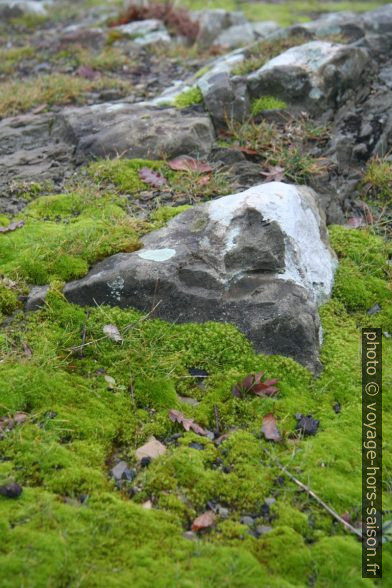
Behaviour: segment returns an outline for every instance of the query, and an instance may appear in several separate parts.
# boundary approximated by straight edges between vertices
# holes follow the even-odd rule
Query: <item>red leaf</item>
[[[263,376],[263,372],[259,372],[254,374],[250,374],[244,378],[241,382],[238,383],[233,387],[232,392],[233,396],[241,398],[248,393],[254,394],[258,396],[274,396],[278,392],[278,388],[276,386],[278,380],[266,380],[262,383],[261,378]]]
[[[208,173],[213,171],[209,164],[194,159],[190,157],[178,157],[172,160],[167,162],[168,166],[175,171],[194,171],[202,173]]]
[[[7,226],[6,227],[0,226],[0,233],[7,233],[15,230],[24,226],[24,221],[20,220],[21,221],[16,221],[11,223]]]
[[[205,437],[209,433],[201,427],[191,419],[186,418],[181,412],[173,409],[169,411],[168,415],[172,422],[176,422],[182,425],[185,431],[191,430],[197,434]]]
[[[278,442],[282,439],[278,429],[276,425],[276,417],[271,413],[269,413],[263,417],[261,432],[263,433],[266,440]]]
[[[197,532],[201,530],[209,528],[214,524],[216,517],[216,516],[213,511],[209,510],[202,514],[197,517],[193,522],[191,527],[192,531]]]
[[[163,185],[167,184],[167,179],[160,174],[146,167],[144,167],[139,170],[138,174],[140,179],[147,184],[153,187],[157,188]]]

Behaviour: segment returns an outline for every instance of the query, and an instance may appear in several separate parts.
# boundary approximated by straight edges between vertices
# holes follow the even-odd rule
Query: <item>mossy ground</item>
[[[2,256],[6,256],[0,293],[3,314],[14,313],[3,326],[0,341],[0,414],[28,413],[28,421],[5,433],[1,440],[0,483],[16,481],[25,488],[19,500],[0,498],[0,562],[4,586],[169,586],[286,587],[373,586],[373,581],[361,579],[361,544],[288,480],[262,450],[263,446],[340,514],[346,513],[354,524],[360,520],[361,490],[361,417],[360,325],[373,325],[392,332],[388,257],[391,251],[382,239],[365,231],[331,227],[331,239],[340,259],[333,298],[321,310],[324,333],[322,356],[324,371],[315,381],[303,367],[284,357],[257,355],[236,328],[223,324],[175,325],[144,317],[136,311],[104,307],[80,308],[64,301],[59,291],[62,280],[85,272],[89,264],[106,254],[137,247],[137,237],[172,216],[170,209],[158,209],[148,221],[131,222],[121,197],[104,191],[97,196],[80,192],[42,197],[29,204],[23,212],[25,227],[1,236]],[[235,399],[230,388],[247,373],[262,369],[268,377],[279,379],[279,394],[274,398]],[[52,279],[52,287],[44,309],[26,315],[19,309],[14,281],[42,283]],[[219,446],[193,433],[185,433],[166,416],[169,408],[177,408],[207,429],[214,430],[218,413],[220,431],[230,433]],[[194,542],[182,537],[194,518],[216,501],[229,509],[228,518],[218,518],[215,528]],[[391,509],[392,466],[389,448],[391,402],[384,396],[384,510]],[[167,453],[144,468],[137,467],[134,450],[153,435],[168,445]],[[137,468],[137,478],[118,491],[108,473],[116,455]],[[261,418],[270,411],[276,415],[283,442],[270,446],[260,439]],[[295,432],[295,413],[311,414],[321,422],[316,436],[303,438]],[[239,517],[250,513],[259,524],[271,524],[272,531],[256,539]],[[384,387],[391,383],[392,342],[384,338]],[[121,345],[101,336],[104,324],[116,324],[124,339]],[[189,374],[188,368],[202,369],[209,373],[202,388]],[[392,574],[391,544],[384,544],[384,575]],[[370,318],[365,310],[377,301],[382,311]],[[179,396],[197,399],[197,405],[185,404]],[[266,515],[265,498],[276,498]],[[154,508],[148,511],[140,505],[150,499]],[[115,379],[109,387],[104,375]],[[60,263],[68,254],[73,262]],[[86,345],[80,350],[82,332]],[[204,449],[191,447],[195,441]]]
[[[29,416],[24,423],[0,434],[0,484],[16,481],[24,487],[21,496],[14,500],[0,497],[0,585],[8,588],[45,587],[226,588],[370,587],[377,584],[361,578],[361,544],[285,477],[263,451],[263,447],[333,508],[356,525],[361,517],[361,382],[360,349],[361,326],[380,326],[387,335],[392,332],[390,245],[369,231],[332,227],[329,235],[340,260],[332,299],[321,309],[324,338],[321,357],[325,369],[317,380],[291,359],[255,354],[243,336],[232,326],[220,324],[188,325],[167,324],[132,310],[104,307],[80,308],[65,302],[60,293],[62,282],[83,275],[94,262],[116,252],[135,250],[143,233],[159,227],[184,207],[160,207],[161,192],[188,203],[231,191],[225,177],[215,169],[206,186],[200,173],[172,172],[164,162],[114,160],[93,162],[83,183],[65,188],[63,194],[51,194],[48,186],[20,185],[17,190],[29,204],[16,218],[26,224],[13,232],[0,235],[1,278],[0,285],[0,418],[22,410]],[[62,67],[85,65],[109,75],[123,67],[123,55],[114,47],[106,53],[56,52],[48,59],[60,67],[60,78],[23,98],[19,92],[21,71],[34,56],[25,44],[1,53],[0,75],[8,76],[0,102],[9,114],[47,103],[47,107],[83,100],[90,82],[61,72]],[[317,171],[318,161],[306,155],[306,140],[324,140],[329,131],[303,122],[295,133],[294,151],[278,141],[275,127],[252,121],[231,130],[230,142],[268,154],[266,165],[284,165],[288,180],[305,181]],[[392,510],[391,401],[388,392],[392,383],[392,339],[384,337],[384,508],[387,521]],[[337,3],[294,2],[283,4],[244,4],[249,15],[288,24],[319,8],[336,10]],[[280,383],[276,398],[235,399],[230,388],[250,372],[260,370]],[[133,216],[133,203],[141,193],[155,190],[141,181],[137,171],[146,166],[164,175],[168,179],[144,221]],[[202,426],[214,431],[218,414],[220,431],[229,433],[220,445],[182,429],[167,417],[169,407],[179,410]],[[217,501],[228,509],[228,518],[218,517],[216,527],[192,541],[183,538],[193,519]],[[369,196],[383,204],[389,196],[390,167],[378,161],[368,171]],[[168,451],[145,468],[138,467],[134,451],[152,435],[166,444]],[[25,315],[21,301],[31,284],[52,284],[44,309]],[[259,437],[262,417],[269,412],[275,413],[283,439],[280,444],[269,445]],[[109,473],[118,457],[137,469],[137,478],[117,489]],[[295,430],[297,412],[314,415],[321,422],[316,436],[303,438]],[[257,538],[240,521],[242,515],[253,515],[256,524],[270,525],[273,530]],[[20,19],[11,24],[20,33],[47,25],[42,19]],[[115,323],[124,338],[121,345],[103,337],[103,326]],[[391,543],[384,544],[384,586],[392,575]],[[80,9],[63,5],[48,16],[54,23]],[[202,387],[190,374],[188,368],[203,369],[209,374]],[[350,3],[349,9],[368,9],[380,3]],[[377,302],[381,309],[371,317],[366,311]],[[208,3],[208,7],[230,7],[228,1]],[[206,4],[190,0],[193,8],[206,8]],[[183,396],[198,401],[193,406],[181,400]],[[15,219],[0,217],[2,227]],[[153,502],[151,511],[142,507],[146,500]],[[276,499],[266,510],[266,498]],[[184,108],[195,102],[188,96]]]

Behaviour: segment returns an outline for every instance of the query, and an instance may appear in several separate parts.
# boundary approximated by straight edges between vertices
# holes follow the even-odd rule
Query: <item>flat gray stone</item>
[[[146,103],[132,104],[120,102],[103,104],[79,108],[64,109],[58,117],[53,133],[64,141],[76,144],[76,161],[82,162],[95,157],[114,157],[159,159],[164,156],[173,157],[180,155],[205,156],[209,153],[215,137],[213,126],[207,114],[186,114],[174,108],[162,109],[154,107]]]

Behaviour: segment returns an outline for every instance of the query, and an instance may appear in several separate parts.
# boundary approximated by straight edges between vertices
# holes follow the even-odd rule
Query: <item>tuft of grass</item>
[[[21,46],[23,47],[3,48],[0,49],[0,74],[7,74],[12,73],[17,65],[27,59],[33,58],[35,54],[33,47],[29,46]]]
[[[92,81],[77,77],[60,74],[42,76],[37,78],[20,81],[0,82],[0,117],[10,116],[21,112],[25,112],[39,105],[45,104],[49,107],[56,105],[64,105],[76,103],[83,103],[86,92],[98,91],[110,88],[115,88],[125,92],[129,90],[129,84],[110,78],[105,77]]]
[[[376,156],[369,161],[362,180],[362,184],[366,190],[368,198],[377,201],[381,204],[386,205],[392,205],[392,161],[384,157]]]
[[[188,90],[180,94],[174,99],[173,103],[175,107],[181,109],[186,108],[190,106],[199,104],[203,102],[203,97],[201,92],[199,88],[195,87]]]
[[[271,96],[265,96],[253,100],[251,104],[251,112],[253,116],[254,116],[265,110],[286,109],[287,105],[284,101]]]
[[[173,172],[164,161],[155,161],[136,159],[116,159],[112,160],[101,160],[91,163],[87,170],[89,175],[97,182],[108,183],[113,186],[121,193],[136,196],[144,190],[154,190],[159,196],[159,189],[153,188],[139,178],[139,170],[145,167],[157,172],[167,180],[167,184],[162,185],[162,192],[171,192],[173,201],[185,200],[191,204],[201,199],[207,199],[217,196],[228,194],[230,190],[226,174],[218,170],[214,170],[208,175],[195,171],[185,171]]]

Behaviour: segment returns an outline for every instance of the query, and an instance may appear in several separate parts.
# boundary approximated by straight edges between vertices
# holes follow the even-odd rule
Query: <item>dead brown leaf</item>
[[[284,172],[284,168],[283,168],[279,166],[271,166],[266,170],[261,172],[262,175],[266,178],[266,182],[281,182],[285,179]]]
[[[200,161],[192,158],[183,156],[184,157],[178,157],[174,159],[167,162],[167,164],[172,170],[177,171],[193,171],[201,173],[209,173],[213,171],[209,164]]]
[[[153,187],[158,188],[168,183],[167,182],[166,178],[160,174],[146,167],[144,167],[139,170],[138,174],[140,179],[145,183]]]
[[[233,387],[232,392],[233,396],[242,398],[248,393],[257,395],[258,396],[268,396],[270,397],[276,395],[278,391],[276,385],[278,381],[276,379],[261,381],[263,374],[261,371],[254,374],[250,374],[247,376]]]
[[[186,418],[180,411],[174,409],[169,411],[168,415],[172,422],[176,422],[182,425],[185,431],[189,432],[191,430],[197,434],[203,436],[207,436],[208,432],[196,423],[195,423],[193,419]]]
[[[271,441],[278,442],[282,439],[278,429],[276,425],[276,417],[271,413],[269,413],[263,417],[261,432],[264,434],[265,439]]]

